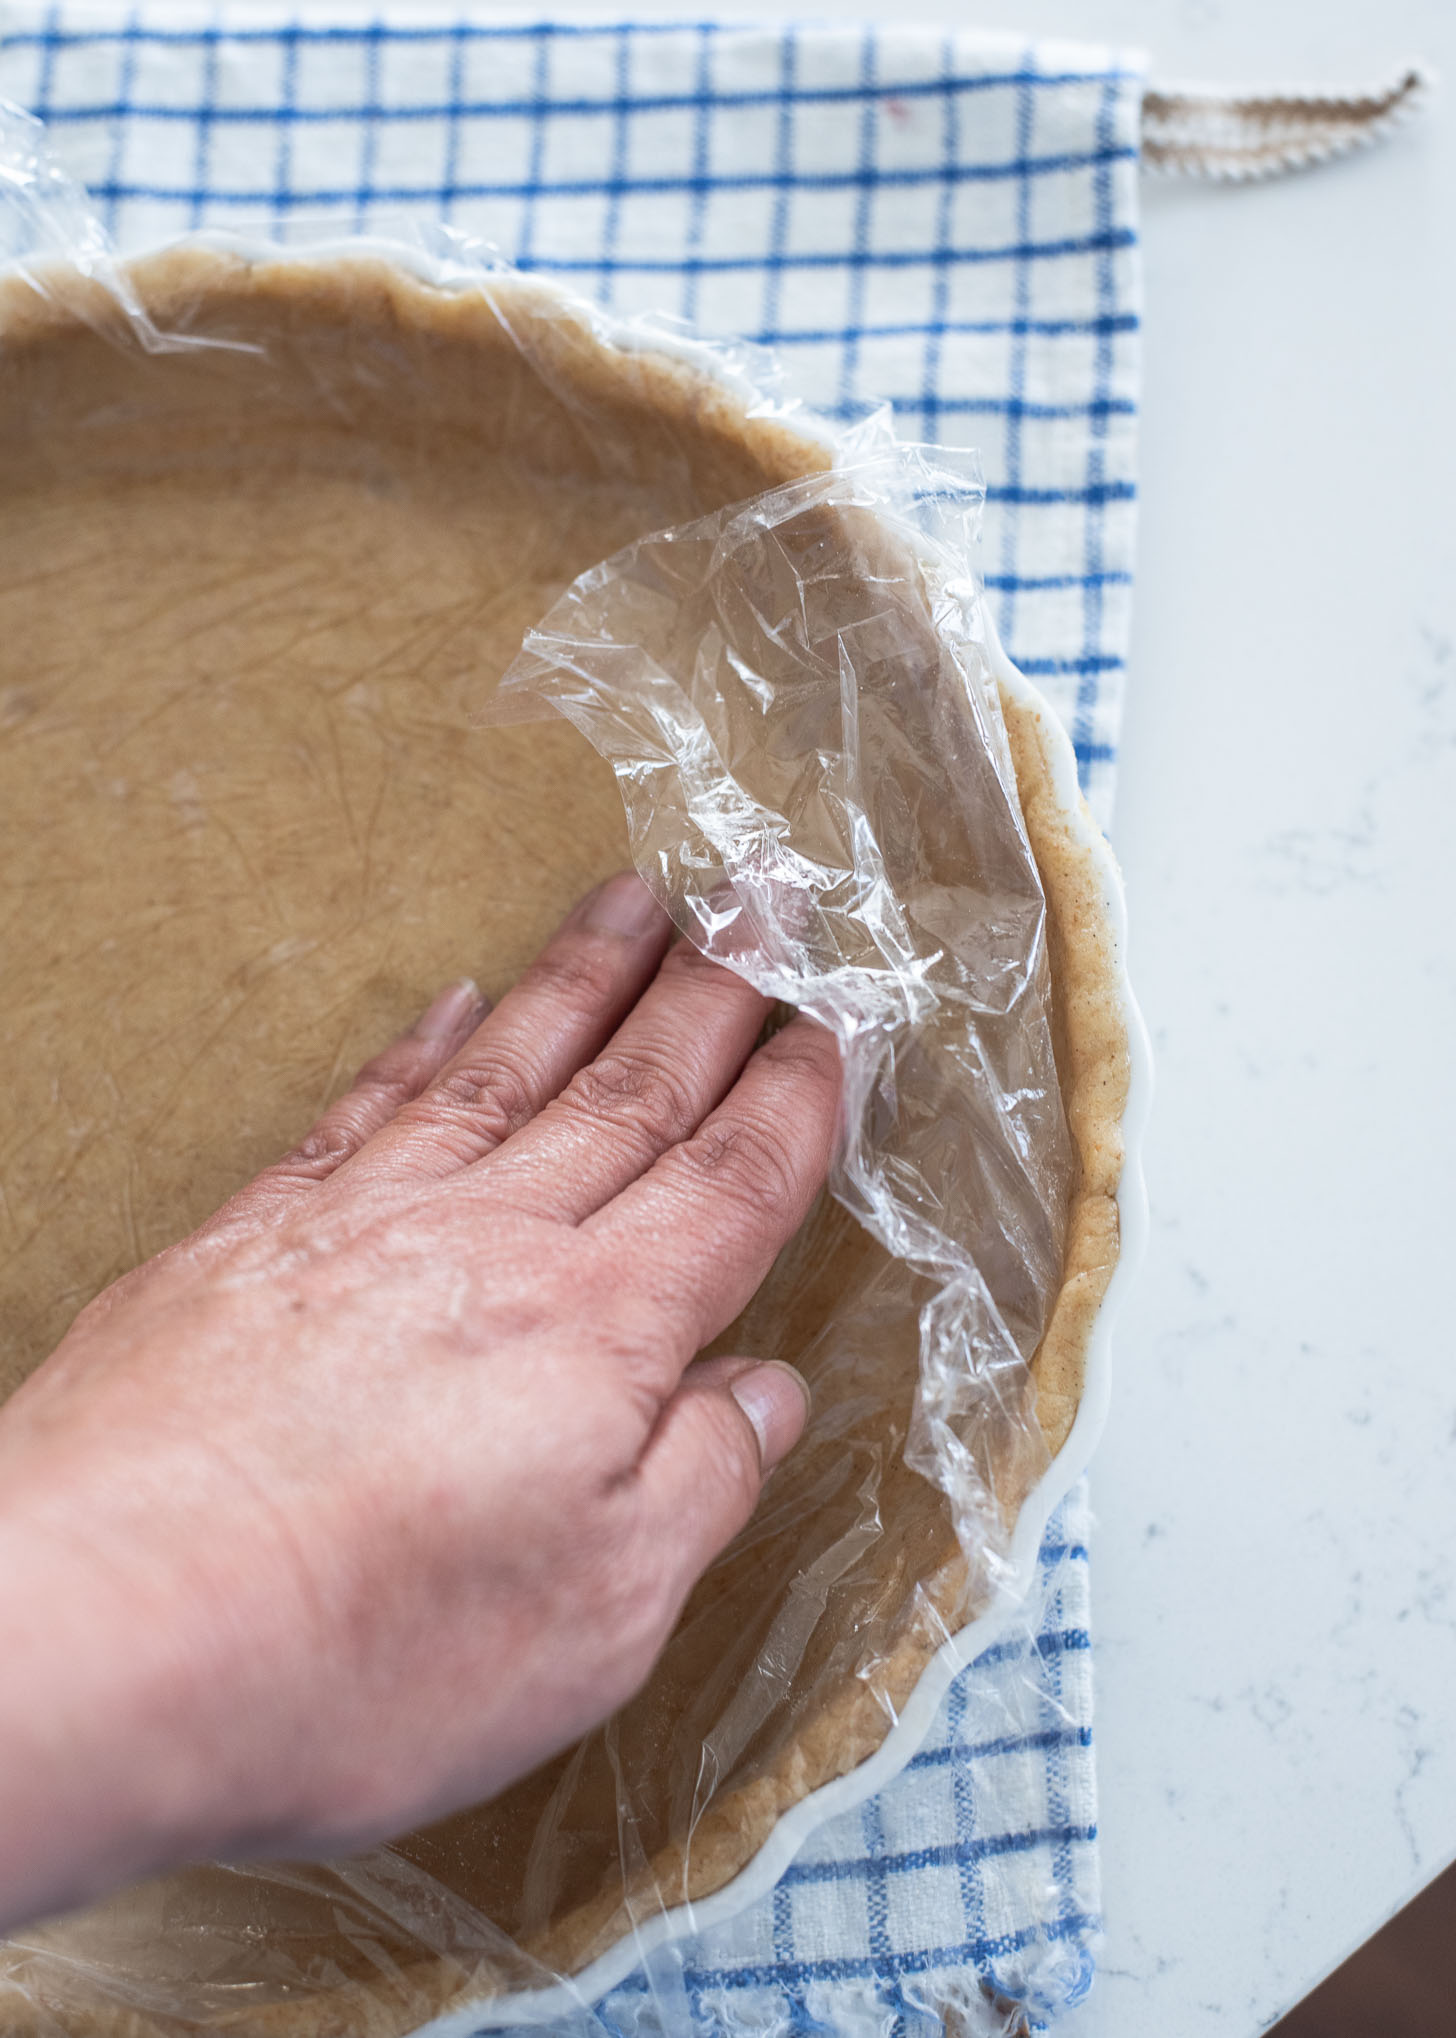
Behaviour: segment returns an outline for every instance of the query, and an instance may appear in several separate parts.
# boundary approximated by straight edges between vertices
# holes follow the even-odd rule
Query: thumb
[[[674,1614],[699,1576],[754,1513],[766,1475],[786,1456],[802,1435],[810,1409],[809,1387],[797,1371],[782,1362],[723,1357],[697,1362],[686,1370],[680,1385],[663,1408],[637,1468],[645,1533],[671,1555]]]

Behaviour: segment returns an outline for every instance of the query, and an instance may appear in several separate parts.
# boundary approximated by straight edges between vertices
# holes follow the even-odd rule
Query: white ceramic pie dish
[[[1125,1153],[1117,1194],[1120,1254],[1086,1347],[1082,1389],[1075,1420],[1051,1464],[1022,1502],[1011,1539],[1006,1580],[991,1608],[961,1629],[929,1660],[880,1747],[854,1769],[806,1795],[783,1814],[747,1865],[712,1894],[661,1912],[555,1987],[472,2001],[420,2027],[436,2038],[515,2022],[549,2026],[571,2009],[595,2000],[632,1970],[643,1954],[732,1915],[770,1888],[811,1833],[822,1823],[879,1789],[907,1762],[925,1737],[950,1679],[1016,1620],[1035,1573],[1037,1552],[1052,1512],[1087,1464],[1106,1414],[1111,1319],[1142,1248],[1145,1223],[1139,1156],[1149,1079],[1147,1048],[1123,965],[1126,917],[1115,862],[1080,799],[1071,745],[1039,693],[1014,670],[990,632],[988,646],[995,678],[1006,694],[1039,722],[1059,814],[1097,872],[1101,906],[1117,956],[1117,1000],[1128,1049],[1129,1083],[1121,1124]],[[652,327],[610,321],[593,312],[590,323],[604,346],[624,355],[635,351],[674,356],[751,415],[763,404],[756,384],[716,350]],[[480,271],[384,241],[350,242],[307,249],[313,263],[367,257],[383,260],[433,290],[467,291],[480,285]],[[277,248],[232,236],[204,236],[189,244],[248,263],[277,261]],[[834,438],[795,416],[794,432],[830,451]],[[575,311],[575,301],[562,292],[562,307]],[[532,278],[532,291],[548,289]]]

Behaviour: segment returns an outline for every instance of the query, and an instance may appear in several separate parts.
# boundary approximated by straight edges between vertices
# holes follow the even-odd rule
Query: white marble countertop
[[[1456,103],[1449,93],[1390,146],[1315,173],[1245,190],[1145,184],[1146,325],[1141,537],[1128,708],[1115,835],[1130,890],[1134,972],[1160,1069],[1147,1160],[1153,1219],[1149,1260],[1118,1331],[1112,1417],[1095,1467],[1094,1623],[1107,1944],[1093,1997],[1058,2028],[1069,2038],[1249,2038],[1284,2011],[1456,1854],[1456,1371],[1448,1306],[1456,1129],[1456,290]],[[1163,79],[1371,84],[1424,55],[1456,85],[1456,11],[1423,2],[1112,0],[1098,6],[987,3],[987,20],[1143,43]]]

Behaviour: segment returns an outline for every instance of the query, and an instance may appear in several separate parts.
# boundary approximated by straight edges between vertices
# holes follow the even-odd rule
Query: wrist
[[[236,1689],[235,1665],[223,1660],[227,1624],[205,1605],[206,1587],[184,1549],[167,1549],[167,1534],[139,1534],[135,1507],[105,1504],[105,1488],[61,1455],[32,1453],[0,1502],[0,1926],[74,1907],[111,1888],[228,1848],[246,1825],[245,1736],[225,1736],[216,1693]]]

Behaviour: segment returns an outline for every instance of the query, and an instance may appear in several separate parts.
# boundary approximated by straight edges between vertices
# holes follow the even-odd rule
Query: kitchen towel
[[[1105,825],[1111,810],[1131,589],[1138,391],[1140,61],[1108,51],[923,29],[517,20],[494,14],[302,12],[256,3],[203,12],[170,5],[0,3],[0,92],[46,121],[52,145],[127,252],[200,226],[265,227],[285,237],[444,220],[524,267],[552,272],[618,313],[676,313],[704,332],[762,341],[781,359],[787,391],[837,420],[889,403],[901,435],[980,447],[988,481],[983,567],[1003,640],[1068,723],[1092,810]],[[820,1829],[768,1899],[645,1967],[602,2002],[582,2030],[894,2038],[1039,2029],[1088,1988],[1099,1921],[1084,1490],[1052,1521],[1030,1621],[955,1682],[927,1747],[882,1795]]]

